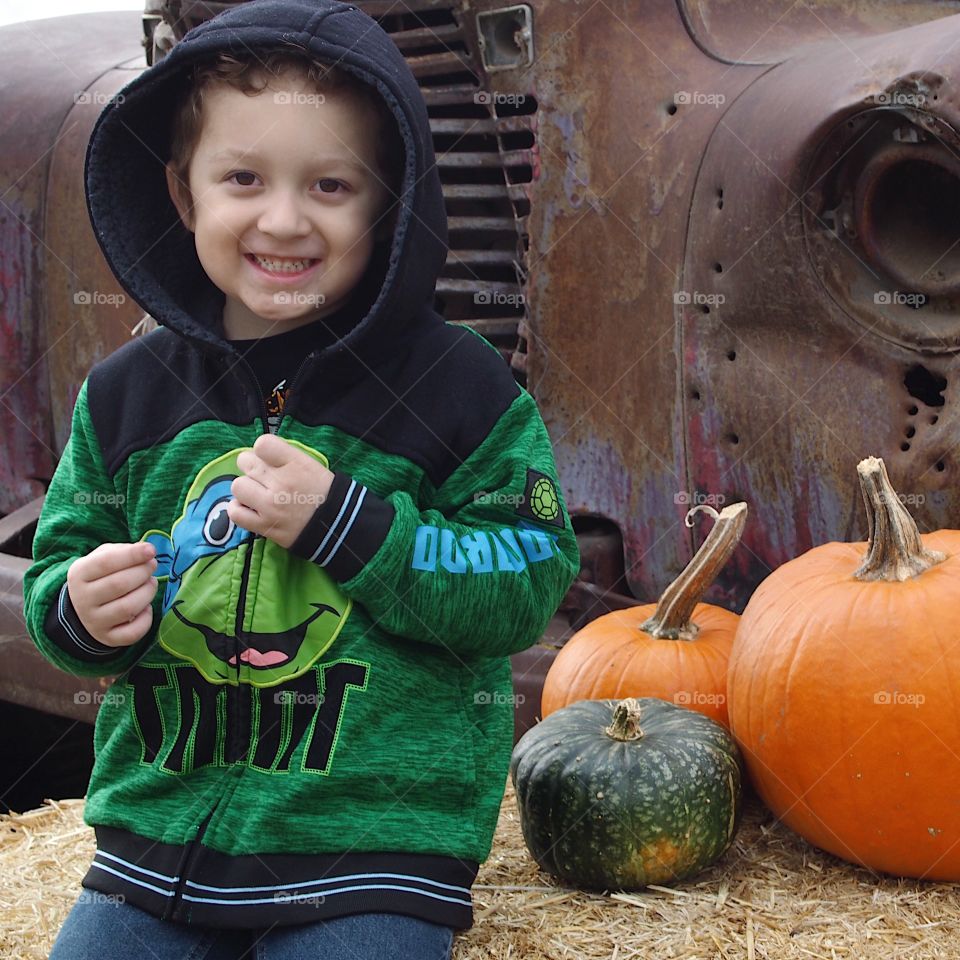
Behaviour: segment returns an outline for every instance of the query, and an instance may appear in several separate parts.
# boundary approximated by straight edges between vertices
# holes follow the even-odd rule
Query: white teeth
[[[313,259],[297,260],[277,260],[264,258],[254,254],[253,256],[262,267],[272,272],[300,272],[306,269],[315,262]]]

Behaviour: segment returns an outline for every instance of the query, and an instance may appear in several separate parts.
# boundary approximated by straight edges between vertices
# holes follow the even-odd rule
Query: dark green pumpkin
[[[653,697],[579,701],[557,710],[527,731],[515,746],[510,767],[524,840],[539,867],[574,886],[596,890],[626,890],[688,878],[718,859],[729,848],[740,822],[742,763],[738,749],[725,728],[704,715]]]

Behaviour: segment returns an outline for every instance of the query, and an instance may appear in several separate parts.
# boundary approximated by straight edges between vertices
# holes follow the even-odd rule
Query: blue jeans
[[[114,897],[84,889],[65,920],[48,960],[165,960],[322,960],[450,960],[454,929],[405,915],[386,913],[362,913],[310,923],[251,930],[226,930],[186,925],[162,920]]]

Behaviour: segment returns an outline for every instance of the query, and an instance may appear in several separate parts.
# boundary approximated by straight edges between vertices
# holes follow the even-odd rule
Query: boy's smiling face
[[[167,166],[168,188],[183,222],[194,233],[198,257],[209,278],[225,295],[224,328],[227,339],[246,339],[279,333],[333,313],[346,303],[367,267],[376,241],[390,235],[383,214],[392,198],[376,162],[377,119],[372,108],[348,92],[319,95],[293,74],[283,74],[254,96],[218,82],[204,91],[202,129],[189,165],[189,190],[195,204],[192,210]]]

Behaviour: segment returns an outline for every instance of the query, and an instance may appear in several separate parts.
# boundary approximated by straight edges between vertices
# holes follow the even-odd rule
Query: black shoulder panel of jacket
[[[368,372],[362,380],[332,390],[321,369],[313,372],[292,408],[294,417],[309,425],[329,424],[383,451],[405,457],[420,466],[437,488],[475,450],[521,391],[508,366],[494,347],[469,330],[441,322],[427,326],[412,342],[408,350]]]
[[[132,453],[166,441],[191,424],[210,418],[237,424],[248,423],[261,404],[255,403],[252,389],[247,388],[218,361],[172,331],[159,327],[149,334],[131,340],[94,366],[88,376],[88,404],[91,420],[101,446],[106,472],[111,478]]]
[[[291,385],[290,415],[309,426],[330,425],[387,452],[405,457],[420,466],[437,488],[474,451],[521,391],[509,367],[491,344],[471,331],[443,322],[433,313],[433,321],[421,324],[409,347],[350,381],[344,381],[331,366],[307,368],[302,380]],[[164,442],[195,422],[211,419],[242,425],[263,414],[263,404],[244,361],[226,352],[213,357],[174,332],[161,328],[130,342],[96,365],[89,374],[88,395],[91,418],[101,444],[106,471],[111,478],[132,453]],[[299,365],[299,358],[291,358],[292,369]]]

